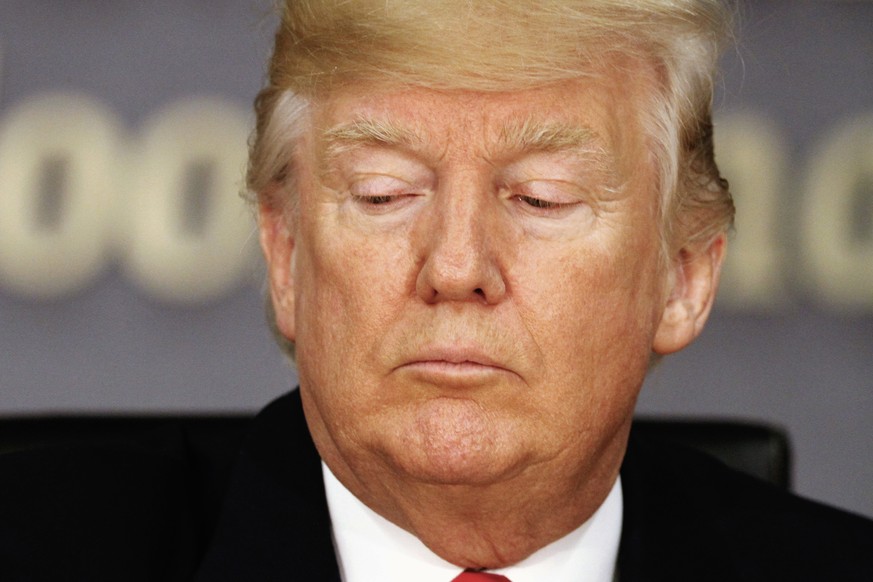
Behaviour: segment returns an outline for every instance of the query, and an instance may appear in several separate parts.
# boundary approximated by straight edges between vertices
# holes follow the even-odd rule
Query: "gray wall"
[[[39,1],[5,0],[0,6],[0,415],[56,411],[180,411],[253,410],[293,385],[294,373],[284,364],[263,325],[260,269],[250,225],[241,207],[229,206],[244,161],[241,141],[250,122],[249,104],[261,81],[273,23],[268,0]],[[700,342],[656,368],[641,397],[640,412],[652,415],[756,418],[789,428],[795,447],[796,487],[801,493],[873,516],[873,181],[873,2],[784,0],[744,2],[739,49],[726,58],[718,113],[719,158],[734,186],[741,211],[720,305]]]

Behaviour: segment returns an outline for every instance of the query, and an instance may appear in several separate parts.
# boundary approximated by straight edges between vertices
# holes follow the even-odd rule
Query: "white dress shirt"
[[[416,537],[385,519],[367,507],[342,485],[323,462],[322,466],[328,504],[332,522],[334,543],[343,582],[410,582],[450,582],[462,569],[438,557]],[[584,524],[515,565],[492,572],[508,577],[513,582],[611,582],[614,576],[620,536],[623,510],[621,486],[618,479],[603,504]]]

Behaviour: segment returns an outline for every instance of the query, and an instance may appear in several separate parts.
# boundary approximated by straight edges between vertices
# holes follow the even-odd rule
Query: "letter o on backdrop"
[[[238,108],[214,99],[180,101],[155,115],[141,130],[141,140],[133,150],[127,163],[131,189],[124,221],[119,224],[119,242],[125,250],[123,264],[127,276],[140,288],[157,298],[172,302],[191,303],[214,299],[239,281],[252,267],[256,238],[253,234],[254,225],[249,213],[239,198],[245,161],[248,130],[247,116]],[[192,223],[189,219],[192,182],[199,198],[200,218]]]
[[[0,278],[6,287],[21,295],[38,298],[52,298],[77,291],[92,281],[107,263],[109,224],[115,179],[115,155],[119,147],[119,125],[105,108],[86,98],[73,95],[49,94],[26,102],[9,111],[0,127]],[[46,185],[47,167],[53,167],[56,180]],[[40,209],[51,209],[52,219],[45,220]],[[48,195],[53,195],[49,203],[43,199]]]

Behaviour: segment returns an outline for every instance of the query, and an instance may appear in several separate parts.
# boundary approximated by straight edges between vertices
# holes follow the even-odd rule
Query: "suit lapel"
[[[274,402],[258,415],[237,461],[215,534],[196,578],[197,582],[220,582],[257,580],[261,582],[302,580],[339,581],[339,574],[331,537],[330,522],[323,486],[320,460],[307,430],[298,393],[294,391]]]
[[[730,544],[713,513],[712,503],[702,503],[689,469],[682,461],[659,453],[644,443],[636,441],[632,436],[621,471],[624,508],[623,526],[618,559],[618,578],[620,582],[689,581],[705,580],[711,582],[740,580],[728,548]]]

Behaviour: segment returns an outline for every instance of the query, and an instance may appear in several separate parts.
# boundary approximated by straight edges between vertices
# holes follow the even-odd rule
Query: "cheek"
[[[657,319],[658,293],[657,276],[651,249],[642,244],[629,244],[619,247],[612,245],[601,248],[589,246],[550,262],[531,261],[526,283],[518,283],[522,315],[550,362],[549,369],[590,379],[593,374],[609,373],[626,366],[645,371]]]
[[[344,366],[349,367],[358,360],[364,361],[368,352],[393,319],[400,308],[401,299],[407,295],[403,290],[408,284],[408,254],[396,240],[382,240],[365,237],[329,223],[311,225],[303,235],[305,242],[298,250],[297,288],[298,348],[305,354],[307,344],[319,352],[310,359],[321,360],[344,360]]]

